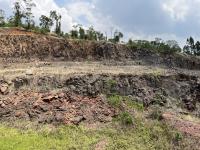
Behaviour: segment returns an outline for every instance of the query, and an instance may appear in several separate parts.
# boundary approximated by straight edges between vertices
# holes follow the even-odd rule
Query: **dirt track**
[[[1,65],[0,68],[0,75],[6,75],[6,76],[30,74],[36,75],[47,74],[58,74],[62,75],[77,74],[84,74],[88,73],[95,74],[133,74],[138,75],[146,73],[165,74],[170,71],[162,68],[146,66],[132,65],[124,65],[126,66],[117,65],[113,66],[109,65],[103,65],[102,63],[96,62],[53,62],[55,63],[49,62],[36,62],[34,63],[9,64]]]
[[[102,74],[115,75],[122,74],[139,75],[146,74],[163,75],[165,76],[174,74],[178,73],[182,73],[190,75],[200,76],[200,71],[198,70],[192,70],[178,69],[172,68],[174,69],[165,68],[156,66],[152,66],[136,65],[132,62],[132,64],[114,64],[114,65],[110,63],[104,64],[101,62],[33,62],[31,63],[11,63],[7,64],[7,63],[0,64],[0,76],[2,76],[8,78],[14,78],[18,76],[25,75],[61,75],[68,76],[76,74]]]

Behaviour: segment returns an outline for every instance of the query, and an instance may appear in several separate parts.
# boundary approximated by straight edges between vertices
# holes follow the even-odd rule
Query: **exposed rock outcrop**
[[[162,65],[170,67],[177,67],[191,69],[200,69],[200,63],[199,59],[183,55],[178,54],[172,55],[163,55],[159,54],[152,50],[138,49],[134,48],[132,49],[125,45],[121,44],[115,44],[107,42],[101,42],[78,40],[72,40],[55,37],[48,35],[42,35],[24,31],[17,30],[13,31],[13,34],[8,31],[4,33],[2,29],[0,36],[0,57],[6,61],[10,60],[15,61],[20,61],[24,59],[28,61],[36,59],[43,60],[60,60],[67,61],[74,60],[78,61],[91,60],[99,61],[106,60],[122,61],[126,62],[127,60],[131,60],[140,61],[145,64]]]

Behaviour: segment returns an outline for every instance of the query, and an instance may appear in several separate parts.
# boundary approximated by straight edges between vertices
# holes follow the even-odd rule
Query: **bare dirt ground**
[[[43,74],[58,74],[62,75],[75,74],[84,74],[88,73],[95,74],[135,74],[135,75],[147,73],[157,73],[164,74],[168,72],[169,70],[162,69],[162,68],[146,66],[132,65],[127,65],[123,66],[117,65],[119,66],[113,66],[105,65],[99,62],[48,62],[36,62],[34,63],[22,63],[14,64],[16,63],[1,65],[0,68],[1,68],[0,73],[2,75],[7,75],[11,74],[12,75],[14,73],[19,75],[22,74],[31,73],[36,75]]]
[[[199,119],[188,119],[184,117],[181,117],[169,112],[167,112],[163,114],[163,118],[167,121],[174,127],[178,130],[183,133],[188,134],[195,137],[200,138],[200,124]]]
[[[100,62],[33,62],[31,63],[6,63],[0,64],[0,75],[9,77],[7,76],[13,77],[21,75],[42,75],[47,74],[45,75],[53,74],[60,75],[81,74],[112,74],[110,75],[126,74],[139,75],[146,74],[165,75],[165,76],[179,72],[188,74],[193,75],[200,76],[200,71],[198,70],[192,70],[178,69],[174,68],[172,69],[164,68],[156,66],[130,65],[119,65],[121,64],[113,65],[107,64]]]

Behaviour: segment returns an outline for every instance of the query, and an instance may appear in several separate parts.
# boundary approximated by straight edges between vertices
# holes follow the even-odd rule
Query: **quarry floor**
[[[148,74],[163,75],[165,76],[174,74],[178,73],[182,73],[190,75],[200,76],[200,71],[198,70],[191,70],[176,68],[168,68],[160,66],[140,65],[138,65],[133,62],[125,62],[127,63],[121,62],[89,62],[91,61],[85,62],[50,62],[34,61],[36,62],[26,63],[1,63],[0,66],[0,76],[15,77],[15,76],[26,75],[52,75],[50,74],[59,75],[63,75],[84,74],[104,74],[113,75],[124,74],[137,75]]]

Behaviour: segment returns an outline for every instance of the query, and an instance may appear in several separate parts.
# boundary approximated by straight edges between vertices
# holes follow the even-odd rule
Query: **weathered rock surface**
[[[96,75],[87,74],[89,75],[75,75],[71,77],[53,76],[46,76],[32,77],[28,76],[24,77],[18,77],[13,80],[13,84],[9,87],[14,91],[18,90],[19,94],[26,86],[26,89],[34,91],[43,91],[45,94],[52,90],[58,90],[63,89],[72,93],[84,96],[80,99],[88,98],[92,100],[98,98],[100,94],[110,95],[113,94],[119,94],[119,95],[132,97],[131,100],[142,102],[146,108],[152,105],[157,105],[177,111],[181,110],[190,112],[196,116],[200,117],[200,103],[199,99],[200,91],[200,84],[198,76],[193,76],[182,74],[177,74],[165,76],[163,75],[155,75],[151,74],[145,75]],[[47,94],[41,97],[43,103],[52,103],[56,101],[65,94],[61,93],[57,95]],[[84,120],[85,116],[79,115],[70,121],[77,123],[80,120]],[[43,111],[47,111],[49,109],[45,106],[39,105]],[[73,101],[73,95],[71,98],[69,93],[68,98]],[[0,96],[0,100],[5,104],[2,98]],[[16,95],[13,99],[17,99],[18,95]],[[12,97],[13,92],[8,95]],[[28,98],[29,101],[32,101],[31,98]],[[65,110],[65,107],[62,109]]]
[[[104,101],[101,97],[91,98],[78,95],[72,93],[64,92],[51,93],[23,92],[17,92],[6,98],[1,98],[0,105],[0,121],[11,121],[18,120],[37,121],[38,123],[59,124],[73,124],[77,125],[83,121],[88,123],[101,122],[105,122],[112,121],[106,118],[111,118],[117,114],[116,110],[109,106],[106,101]]]
[[[125,45],[119,44],[114,44],[106,42],[83,41],[69,40],[64,39],[55,37],[49,35],[45,35],[35,34],[30,32],[20,31],[16,30],[16,34],[9,34],[9,31],[6,32],[0,31],[0,57],[6,61],[11,60],[20,60],[24,59],[28,61],[36,59],[45,60],[79,61],[89,60],[93,60],[97,61],[106,60],[124,61],[131,60],[140,61],[144,64],[162,65],[170,67],[177,67],[191,69],[200,69],[200,63],[199,59],[186,56],[178,54],[172,55],[174,56],[168,55],[161,55],[151,50],[139,49],[131,49]]]

